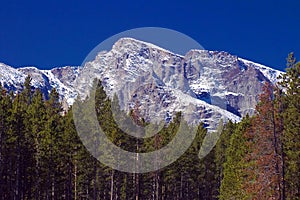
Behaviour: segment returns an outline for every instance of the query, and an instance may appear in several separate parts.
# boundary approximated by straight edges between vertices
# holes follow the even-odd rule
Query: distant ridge
[[[86,63],[82,68],[69,66],[56,68],[49,70],[40,70],[34,67],[24,67],[16,69],[0,62],[0,83],[8,90],[17,91],[22,89],[22,84],[28,74],[32,77],[32,87],[41,89],[47,97],[52,88],[56,88],[60,95],[61,100],[67,105],[71,105],[79,93],[82,98],[88,94],[88,84],[82,85],[82,81],[90,82],[94,78],[98,78],[102,81],[106,91],[111,98],[114,94],[118,95],[122,109],[128,111],[134,107],[138,102],[140,111],[146,120],[157,117],[167,120],[177,111],[185,111],[185,118],[190,123],[198,123],[202,121],[210,130],[214,130],[221,119],[237,121],[247,113],[252,114],[265,81],[275,84],[278,77],[282,72],[260,64],[244,59],[223,51],[191,50],[184,55],[179,55],[150,43],[130,38],[121,38],[115,43],[110,51],[99,52],[94,60]]]

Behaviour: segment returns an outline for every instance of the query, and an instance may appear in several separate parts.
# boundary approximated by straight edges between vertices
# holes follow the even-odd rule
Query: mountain
[[[89,89],[94,78],[98,78],[102,81],[107,94],[112,98],[114,94],[118,96],[121,108],[127,111],[134,108],[139,110],[140,115],[148,121],[155,120],[170,120],[175,112],[182,111],[186,120],[190,123],[195,124],[202,120],[209,130],[214,130],[221,119],[237,121],[248,113],[252,115],[258,100],[258,95],[262,90],[263,83],[267,81],[274,84],[278,75],[283,72],[243,59],[225,52],[202,50],[191,50],[184,55],[178,55],[149,43],[130,38],[121,38],[115,43],[110,51],[100,51],[94,60],[86,63],[83,67],[63,67],[50,70],[42,70],[32,67],[27,67],[15,69],[4,64],[0,64],[0,81],[6,89],[16,91],[21,90],[24,79],[29,74],[32,78],[33,87],[40,88],[46,96],[54,86],[60,94],[61,99],[70,106],[78,94],[84,99],[89,93]]]
[[[16,69],[2,63],[0,63],[0,82],[5,89],[9,91],[13,91],[15,92],[19,91],[23,89],[23,84],[27,76],[30,75],[32,79],[32,87],[41,89],[46,99],[53,88],[57,88],[56,89],[60,95],[62,101],[65,101],[69,105],[73,104],[73,102],[77,95],[77,93],[74,89],[73,84],[78,75],[80,71],[80,67],[72,67],[70,66],[54,68],[50,70],[40,70],[34,67],[25,67]]]

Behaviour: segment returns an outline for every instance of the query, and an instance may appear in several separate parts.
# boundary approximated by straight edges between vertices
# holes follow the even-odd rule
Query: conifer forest
[[[208,200],[218,199],[225,200],[233,199],[237,200],[246,199],[267,200],[271,199],[282,200],[295,200],[300,199],[300,64],[291,52],[287,59],[286,73],[279,77],[276,85],[265,83],[253,116],[246,116],[239,122],[219,123],[220,137],[212,150],[203,158],[199,159],[199,151],[205,136],[209,134],[203,124],[198,124],[196,136],[192,144],[182,156],[170,165],[157,171],[145,173],[128,173],[119,171],[106,166],[93,157],[82,143],[77,133],[73,117],[72,107],[63,111],[57,90],[53,89],[46,100],[40,90],[32,89],[30,76],[25,80],[23,92],[15,94],[6,90],[0,85],[0,200],[58,200],[62,199],[71,200],[91,199],[98,200],[193,200],[199,199]],[[134,138],[121,130],[113,119],[111,107],[118,100],[108,98],[100,81],[95,81],[96,93],[95,92],[96,110],[99,123],[108,137],[115,145],[132,152],[147,152],[162,148],[171,140],[179,127],[181,116],[180,112],[157,134],[152,137],[141,139]],[[137,111],[133,110],[127,115],[136,123],[143,127],[147,122],[138,116]],[[84,104],[90,100],[76,100],[75,104]]]

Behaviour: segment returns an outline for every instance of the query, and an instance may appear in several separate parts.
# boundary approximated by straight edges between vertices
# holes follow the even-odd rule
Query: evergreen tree
[[[266,83],[263,89],[263,93],[259,96],[260,102],[257,104],[256,109],[257,113],[252,121],[251,130],[248,134],[252,141],[250,150],[245,157],[247,162],[253,162],[254,165],[246,169],[247,178],[244,183],[247,192],[251,197],[253,199],[282,199],[282,164],[280,139],[282,134],[281,129],[277,121],[276,114],[274,96],[273,92],[274,88],[268,83]]]
[[[59,194],[58,190],[61,188],[58,184],[61,177],[59,176],[61,172],[60,170],[59,159],[61,155],[60,147],[62,140],[62,132],[63,134],[61,114],[62,108],[61,104],[59,100],[59,95],[56,90],[57,89],[52,89],[49,99],[45,102],[46,110],[46,117],[47,119],[45,123],[45,129],[44,136],[42,141],[43,145],[43,157],[45,161],[46,166],[42,166],[45,168],[47,176],[46,181],[46,198],[58,198]]]
[[[10,149],[9,140],[11,139],[8,134],[10,127],[10,121],[9,121],[11,113],[12,105],[11,96],[7,95],[6,91],[3,89],[1,83],[0,85],[0,193],[2,197],[2,199],[8,199],[12,198],[11,193],[10,182],[11,184],[10,179],[11,173],[13,173],[10,168]]]
[[[218,191],[220,187],[221,186],[221,182],[223,178],[223,173],[224,171],[223,166],[226,161],[226,151],[229,146],[230,142],[230,138],[236,128],[236,124],[229,120],[224,127],[221,134],[219,139],[215,147],[215,156],[216,170],[215,177],[216,175],[217,185]],[[219,191],[217,192],[219,195]]]
[[[198,198],[197,195],[193,199],[217,199],[218,182],[217,181],[216,175],[215,148],[211,149],[215,144],[216,138],[214,137],[218,137],[219,133],[213,132],[208,133],[206,128],[204,128],[204,124],[200,124],[198,128],[198,133],[195,141],[198,145],[197,150],[198,153],[201,157],[197,164],[198,168],[190,172],[192,174],[197,171],[198,175],[198,180],[196,181],[198,189]],[[208,154],[203,157],[203,153]]]
[[[284,126],[283,135],[284,165],[284,183],[285,195],[286,199],[299,199],[300,195],[300,134],[300,119],[299,115],[300,111],[300,62],[297,63],[293,53],[290,53],[287,59],[287,66],[286,73],[282,77],[280,84],[283,92],[282,96],[283,106],[283,112],[282,114]]]
[[[223,165],[223,178],[221,182],[220,192],[219,199],[225,199],[223,200],[232,199],[246,199],[250,197],[246,193],[245,189],[243,188],[244,178],[246,175],[244,170],[248,168],[253,164],[245,161],[244,157],[249,150],[249,144],[248,146],[249,139],[246,134],[246,132],[250,127],[251,120],[248,115],[237,125],[234,131],[230,138],[229,146],[226,150],[226,161]]]
[[[22,97],[19,93],[15,98],[12,105],[12,111],[10,121],[11,124],[9,132],[9,137],[10,159],[11,173],[11,178],[12,190],[15,191],[13,197],[17,199],[22,199],[24,194],[23,185],[23,181],[22,177],[24,177],[24,167],[25,145],[25,129],[26,131],[25,122],[25,107]]]
[[[29,118],[31,136],[33,137],[33,142],[30,146],[33,151],[34,156],[34,160],[32,164],[33,175],[32,175],[34,182],[32,186],[32,191],[34,195],[34,199],[39,199],[42,191],[41,184],[46,177],[42,176],[41,167],[42,144],[41,141],[43,137],[45,127],[46,117],[46,111],[44,101],[42,97],[42,93],[40,90],[36,90],[32,98],[32,102],[27,111]]]

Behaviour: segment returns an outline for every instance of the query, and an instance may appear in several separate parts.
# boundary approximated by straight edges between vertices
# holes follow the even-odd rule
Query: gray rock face
[[[246,65],[245,63],[236,56],[233,56],[225,52],[197,51],[190,51],[185,57],[185,62],[187,78],[190,86],[198,98],[227,110],[239,116],[243,116],[247,113],[252,114],[258,99],[257,98],[258,94],[261,93],[262,86],[264,82],[270,82],[270,80],[265,76],[255,67]]]
[[[94,78],[98,78],[103,81],[104,86],[108,94],[112,98],[115,93],[119,98],[121,108],[128,112],[132,108],[138,109],[142,116],[148,121],[166,119],[173,115],[175,112],[182,111],[186,119],[189,123],[196,124],[201,121],[205,123],[210,130],[214,130],[221,119],[225,120],[230,119],[237,122],[248,113],[253,115],[258,99],[258,95],[261,91],[264,82],[270,82],[274,83],[275,79],[268,79],[273,75],[278,75],[282,72],[233,56],[226,52],[222,52],[202,50],[191,50],[185,56],[177,55],[153,45],[144,42],[129,38],[123,38],[116,42],[112,49],[107,52],[100,52],[95,59],[84,66],[77,80],[78,82],[79,93],[84,96],[87,95],[88,87]]]
[[[70,105],[72,104],[74,99],[77,95],[77,93],[74,89],[74,82],[80,71],[80,67],[72,67],[68,66],[66,67],[54,68],[51,70],[40,70],[34,67],[28,67],[20,68],[16,69],[1,63],[0,64],[0,82],[6,90],[15,92],[19,91],[23,89],[23,84],[27,75],[30,75],[32,79],[32,88],[39,88],[43,93],[46,99],[52,88],[56,88],[56,89],[60,95],[61,101],[63,101]]]
[[[264,82],[276,83],[276,78],[281,72],[273,69],[238,57],[225,52],[201,50],[191,50],[184,56],[178,55],[154,45],[130,38],[122,38],[115,43],[110,51],[99,52],[94,60],[86,63],[83,68],[71,67],[55,68],[51,70],[39,70],[34,67],[15,69],[3,64],[0,69],[0,81],[9,90],[19,90],[27,74],[32,75],[34,88],[42,88],[46,95],[54,86],[60,94],[61,99],[71,105],[78,94],[84,99],[89,93],[89,89],[95,77],[101,80],[108,95],[112,98],[114,94],[118,96],[121,108],[127,111],[134,108],[139,110],[140,115],[148,121],[170,120],[175,112],[182,111],[186,120],[190,123],[197,124],[202,121],[210,130],[214,130],[221,119],[237,121],[248,113],[252,115]]]

